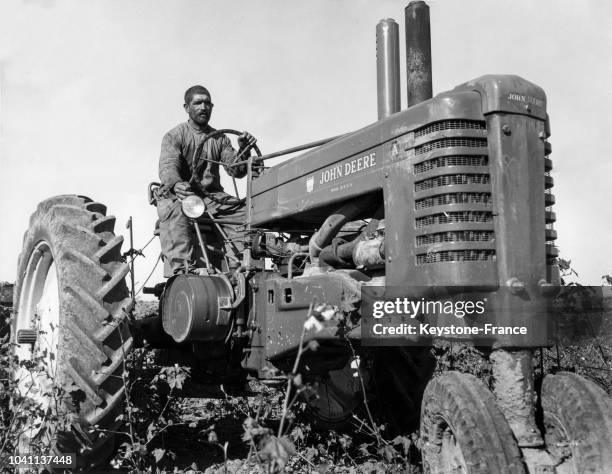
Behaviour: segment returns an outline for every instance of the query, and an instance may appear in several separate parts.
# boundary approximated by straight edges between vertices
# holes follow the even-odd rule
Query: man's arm
[[[162,185],[168,189],[172,189],[174,185],[182,180],[180,175],[181,161],[181,152],[176,138],[169,132],[165,134],[162,140],[159,164],[159,175]]]
[[[243,178],[247,173],[247,165],[245,164],[233,167],[229,166],[239,161],[246,161],[251,155],[251,149],[248,154],[243,154],[238,160],[239,150],[238,154],[233,148],[229,140],[226,136],[223,136],[221,143],[221,161],[226,167],[228,174],[236,178]],[[239,136],[238,141],[241,150],[250,143],[254,144],[256,140],[247,132],[245,132]],[[261,165],[261,163],[256,156],[254,162],[254,170],[257,171],[257,165]]]
[[[236,163],[238,154],[231,144],[230,140],[224,134],[220,140],[220,161],[226,168],[227,173],[234,178],[243,178],[247,173],[247,168],[246,164],[233,167],[229,166]],[[247,159],[249,155],[241,157],[241,161]]]
[[[180,174],[182,157],[178,140],[172,133],[168,132],[163,138],[161,148],[159,164],[159,175],[162,185],[164,191],[173,191],[181,200],[188,195],[193,194],[190,190],[189,184],[182,181]]]

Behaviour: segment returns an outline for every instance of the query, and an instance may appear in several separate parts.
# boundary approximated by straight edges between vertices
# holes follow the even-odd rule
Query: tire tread
[[[70,447],[84,445],[77,432],[88,433],[93,424],[100,424],[101,428],[113,430],[117,428],[116,417],[125,398],[125,386],[109,379],[115,372],[123,370],[122,365],[133,344],[127,324],[132,303],[124,279],[130,267],[120,260],[123,237],[114,235],[115,216],[106,216],[106,206],[85,196],[61,195],[42,201],[30,219],[30,227],[24,235],[23,248],[18,261],[18,275],[14,293],[14,301],[18,302],[22,283],[32,249],[42,238],[50,244],[58,270],[58,283],[60,287],[60,344],[59,364],[65,376],[73,382],[86,397],[78,406],[78,418],[72,432],[65,432],[58,440],[55,449],[61,452],[71,452]],[[82,468],[92,468],[100,465],[112,451],[113,438],[96,432],[88,436],[91,442],[78,456],[77,464]],[[110,342],[120,337],[125,342],[117,348]]]
[[[421,413],[421,438],[423,442],[424,463],[435,473],[445,471],[437,469],[441,442],[438,438],[438,428],[442,420],[451,428],[457,440],[470,473],[480,473],[499,472],[520,474],[525,472],[520,451],[509,426],[496,402],[493,395],[478,378],[473,375],[449,371],[429,383],[425,391]]]

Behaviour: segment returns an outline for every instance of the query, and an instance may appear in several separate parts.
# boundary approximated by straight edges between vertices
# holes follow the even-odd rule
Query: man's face
[[[206,126],[209,122],[213,106],[210,96],[208,94],[198,93],[193,95],[189,103],[184,105],[185,110],[188,114],[190,119],[199,126]]]

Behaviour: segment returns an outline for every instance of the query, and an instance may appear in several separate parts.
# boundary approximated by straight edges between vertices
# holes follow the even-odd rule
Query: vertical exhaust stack
[[[425,100],[432,98],[432,73],[430,19],[429,6],[423,1],[411,1],[405,9],[406,56],[407,82],[407,99],[408,107],[415,105]]]
[[[378,116],[379,120],[401,111],[400,79],[399,46],[399,25],[392,19],[383,19],[377,24],[376,31],[377,80]]]

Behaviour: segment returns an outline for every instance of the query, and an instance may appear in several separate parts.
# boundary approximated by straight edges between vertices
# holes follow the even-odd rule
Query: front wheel
[[[421,433],[423,466],[426,473],[524,473],[525,470],[517,443],[513,436],[511,429],[497,404],[493,395],[482,382],[472,375],[455,372],[448,372],[431,381],[425,390],[421,412]]]
[[[124,396],[124,362],[133,345],[128,325],[128,313],[133,305],[124,280],[129,266],[121,261],[122,237],[113,235],[115,218],[106,214],[106,207],[83,196],[65,195],[43,201],[32,216],[19,259],[14,296],[16,312],[11,330],[11,339],[14,345],[15,367],[13,374],[15,389],[12,406],[20,434],[17,448],[20,454],[42,450],[59,454],[76,453],[78,468],[89,468],[103,463],[113,451],[113,433],[119,428]]]
[[[545,440],[547,449],[557,464],[557,471],[561,473],[598,473],[609,472],[612,467],[612,401],[605,391],[592,382],[572,373],[565,372],[545,376],[542,386],[541,399],[545,432]]]

